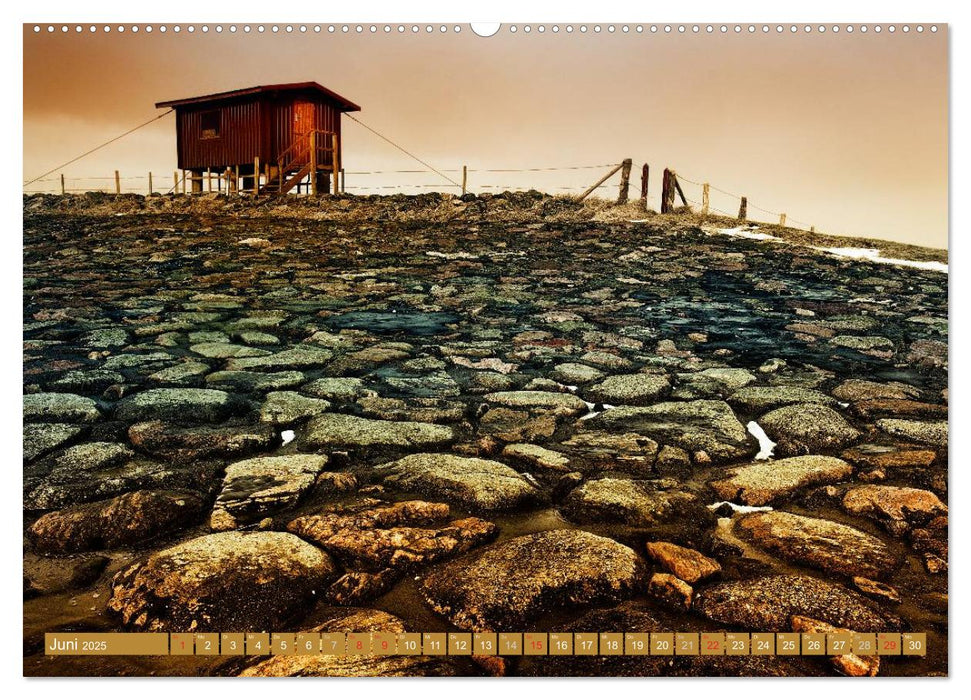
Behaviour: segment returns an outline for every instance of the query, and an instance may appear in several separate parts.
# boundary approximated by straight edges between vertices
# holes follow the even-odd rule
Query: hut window
[[[220,134],[221,118],[220,111],[209,111],[201,114],[201,137],[204,139],[210,139],[219,138]]]

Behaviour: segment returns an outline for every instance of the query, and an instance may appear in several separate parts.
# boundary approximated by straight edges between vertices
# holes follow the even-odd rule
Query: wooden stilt
[[[338,178],[340,169],[339,148],[339,142],[337,134],[335,132],[332,136],[332,156],[333,178],[333,191],[335,195],[339,194],[339,183]]]
[[[253,188],[253,195],[256,196],[259,194],[260,162],[259,156],[254,158],[254,165]]]
[[[317,155],[318,151],[317,146],[317,131],[311,131],[309,135],[310,145],[310,180],[311,194],[316,197],[318,194],[318,168]]]

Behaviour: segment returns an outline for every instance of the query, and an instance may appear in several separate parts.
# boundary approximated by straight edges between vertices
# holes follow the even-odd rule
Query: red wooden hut
[[[192,191],[202,191],[204,173],[234,173],[229,181],[235,183],[241,178],[244,190],[283,193],[305,181],[313,191],[329,189],[328,179],[333,175],[332,185],[337,192],[337,175],[341,162],[341,113],[361,110],[359,106],[315,82],[257,86],[208,95],[158,102],[156,108],[172,108],[176,111],[178,168],[191,172]]]

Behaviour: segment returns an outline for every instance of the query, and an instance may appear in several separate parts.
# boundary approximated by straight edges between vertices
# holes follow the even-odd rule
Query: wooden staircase
[[[270,168],[266,180],[260,187],[260,193],[275,196],[281,196],[289,192],[310,175],[312,193],[316,194],[316,174],[323,170],[333,170],[336,184],[337,162],[337,139],[335,133],[318,130],[313,130],[296,138],[289,148],[281,154],[275,166]]]

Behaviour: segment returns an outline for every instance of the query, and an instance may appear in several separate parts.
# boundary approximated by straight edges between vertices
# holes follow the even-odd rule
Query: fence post
[[[346,192],[346,178],[345,169],[341,166],[340,173],[341,185],[340,189],[342,195]]]
[[[207,186],[207,190],[210,194],[212,191],[212,175],[211,171],[207,166],[206,173]]]
[[[780,224],[778,224],[782,227],[785,227],[786,223],[786,213],[781,213],[780,216]]]
[[[311,129],[309,136],[311,183],[311,194],[316,197],[318,194],[318,179],[317,156],[317,132]]]
[[[61,193],[62,195],[66,194],[65,181],[65,177],[63,173],[60,176]]]
[[[642,207],[645,212],[647,209],[648,192],[649,180],[649,165],[645,163],[642,167],[641,182],[641,189],[640,198]]]
[[[662,190],[662,213],[671,213],[674,209],[674,202],[676,191],[676,181],[674,172],[666,168],[663,173]]]
[[[630,172],[632,165],[632,159],[629,158],[624,160],[622,164],[621,179],[617,204],[619,205],[627,203],[629,195]]]
[[[121,192],[120,175],[118,170],[114,171],[115,182],[115,186],[116,194],[120,194]]]
[[[577,198],[577,203],[582,201],[593,192],[607,180],[620,170],[623,166],[623,163],[613,168]]]
[[[462,197],[467,193],[467,166],[463,164],[462,173]]]
[[[153,172],[149,171],[148,176],[148,194],[151,195],[153,191],[153,178],[152,173]]]
[[[337,134],[335,132],[332,136],[332,159],[333,181],[333,191],[336,196],[340,193],[338,179],[340,170],[339,153],[339,143]]]
[[[815,233],[815,227],[813,224],[810,229],[810,233]]]
[[[709,183],[704,183],[702,193],[702,211],[701,213],[702,217],[707,217],[709,213],[710,203],[710,188]]]
[[[745,221],[747,217],[747,197],[742,196],[741,199],[739,212],[738,217],[739,221]]]
[[[678,180],[675,172],[671,170],[671,181],[673,185],[674,192],[679,196],[682,202],[685,207],[690,207]],[[672,205],[674,196],[672,193]]]
[[[174,181],[173,190],[173,194],[179,194],[179,178],[178,171],[173,171],[173,183]]]
[[[256,196],[259,194],[260,164],[260,160],[258,156],[254,158],[254,165],[253,188],[253,195]]]

